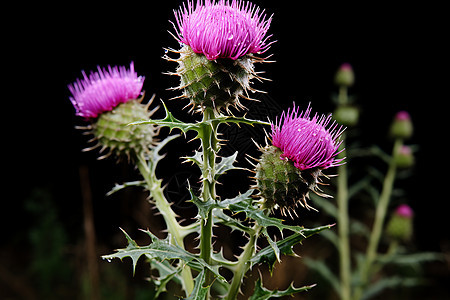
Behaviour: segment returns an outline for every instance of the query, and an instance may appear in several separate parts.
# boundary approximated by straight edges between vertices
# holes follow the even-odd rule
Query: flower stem
[[[340,294],[342,300],[350,299],[351,293],[351,270],[349,232],[348,198],[348,184],[347,165],[345,164],[338,167],[337,190],[337,196],[338,214],[337,218],[339,242],[340,272],[340,281],[341,287]],[[339,105],[346,105],[348,101],[348,96],[347,87],[341,86],[339,90]],[[341,135],[342,141],[341,146],[344,150],[339,154],[340,158],[346,157],[345,142],[345,133]]]
[[[369,281],[374,261],[376,260],[378,247],[382,232],[386,214],[388,207],[392,191],[396,173],[396,169],[395,157],[397,154],[399,149],[402,145],[402,139],[396,139],[393,148],[392,154],[387,173],[384,180],[381,194],[377,206],[375,214],[375,218],[368,245],[366,252],[366,258],[361,270],[361,284],[355,292],[355,295],[354,299],[357,300],[361,298],[363,290]]]
[[[236,266],[236,271],[233,278],[226,300],[232,300],[237,299],[237,294],[239,293],[243,278],[250,267],[250,263],[249,260],[254,256],[256,247],[256,242],[260,231],[262,227],[255,223],[253,230],[250,234],[250,238],[248,242],[244,247],[244,250],[238,259],[239,263]]]
[[[175,212],[171,208],[163,193],[163,189],[161,186],[161,180],[156,178],[156,176],[151,170],[145,159],[139,155],[137,165],[139,170],[145,181],[158,210],[164,218],[168,231],[171,236],[171,243],[183,248],[184,248],[184,236],[185,236],[183,228],[177,221]],[[184,265],[181,275],[183,288],[188,296],[191,293],[194,287],[194,283],[190,267]]]
[[[337,190],[338,218],[337,219],[338,226],[339,246],[340,268],[341,299],[350,299],[351,291],[351,272],[350,253],[349,230],[348,201],[348,190],[347,165],[342,165],[338,167]],[[345,149],[340,155],[344,157],[347,155]],[[345,147],[344,142],[341,147]]]
[[[203,161],[202,172],[202,191],[201,193],[203,201],[216,200],[215,178],[215,163],[218,150],[217,129],[218,125],[211,122],[211,127],[207,126],[203,127],[203,130],[198,134],[202,142]],[[211,264],[212,260],[211,258],[212,254],[212,229],[213,225],[212,210],[210,210],[205,218],[201,218],[200,251],[200,256],[207,264]],[[212,108],[205,108],[203,115],[203,121],[214,119],[214,112]],[[206,277],[205,286],[210,286],[213,280],[211,272],[207,270]]]

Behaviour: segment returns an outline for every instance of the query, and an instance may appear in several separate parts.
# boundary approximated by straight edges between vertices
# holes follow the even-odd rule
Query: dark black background
[[[178,94],[165,89],[178,84],[177,79],[161,73],[174,70],[175,65],[162,59],[165,47],[179,47],[167,30],[174,32],[169,20],[174,20],[173,11],[182,1],[161,2],[93,5],[84,3],[37,5],[13,8],[11,21],[5,24],[4,60],[3,99],[3,168],[4,172],[2,206],[2,231],[12,237],[26,229],[29,224],[22,202],[36,186],[50,188],[57,199],[59,211],[69,231],[75,235],[82,233],[82,214],[78,171],[80,165],[88,165],[91,174],[94,197],[94,207],[98,237],[116,231],[120,224],[118,208],[103,196],[116,182],[122,182],[123,167],[111,161],[95,161],[96,153],[81,153],[87,141],[74,126],[83,124],[82,120],[74,115],[67,86],[81,75],[80,70],[93,70],[98,65],[127,65],[133,60],[138,74],[146,77],[144,88],[148,98],[152,93],[165,100]],[[256,86],[268,92],[268,97],[284,109],[294,101],[303,106],[311,101],[314,110],[324,113],[334,109],[330,96],[336,89],[333,83],[334,73],[341,63],[348,62],[353,66],[356,76],[356,85],[351,90],[362,110],[361,123],[362,141],[367,144],[379,144],[388,152],[390,146],[386,134],[393,115],[400,110],[410,111],[415,128],[415,135],[409,142],[419,146],[413,178],[408,179],[408,200],[416,213],[415,223],[417,249],[423,251],[441,251],[448,240],[447,144],[447,105],[448,67],[444,42],[444,20],[438,7],[415,5],[406,6],[376,3],[357,6],[346,4],[312,5],[301,2],[292,6],[283,1],[257,1],[273,18],[270,32],[276,42],[267,53],[273,54],[274,63],[256,66],[272,81]],[[187,102],[168,101],[168,105],[180,119],[190,119],[181,109]],[[173,154],[167,166],[178,166],[177,154]],[[182,148],[186,155],[197,146],[193,144]],[[171,170],[160,170],[161,176],[170,175]]]

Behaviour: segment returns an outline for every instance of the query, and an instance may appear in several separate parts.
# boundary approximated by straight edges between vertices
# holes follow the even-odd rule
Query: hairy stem
[[[184,248],[184,237],[183,233],[184,231],[181,225],[177,222],[175,213],[171,208],[163,193],[163,189],[161,186],[161,180],[157,179],[155,174],[151,172],[149,166],[144,158],[141,155],[138,159],[137,166],[145,181],[158,210],[164,218],[168,231],[171,236],[171,243]],[[189,296],[194,287],[194,283],[190,267],[184,265],[181,275],[183,288]]]
[[[357,300],[361,298],[363,290],[369,281],[374,261],[376,260],[378,247],[382,232],[386,214],[388,207],[392,191],[396,173],[396,168],[395,157],[397,154],[399,149],[402,145],[402,140],[397,138],[394,144],[390,163],[383,184],[382,190],[376,210],[374,222],[366,252],[366,259],[361,271],[361,284],[355,292],[355,299]]]

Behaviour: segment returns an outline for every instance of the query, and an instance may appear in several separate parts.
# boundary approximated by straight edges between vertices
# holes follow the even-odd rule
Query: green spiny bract
[[[169,60],[178,62],[177,72],[172,74],[180,76],[181,80],[180,86],[173,89],[178,89],[183,90],[183,95],[175,98],[188,98],[193,109],[197,109],[201,111],[206,107],[211,107],[220,112],[223,108],[227,109],[230,106],[245,108],[239,101],[239,97],[251,100],[248,95],[248,90],[253,91],[257,91],[249,86],[252,78],[264,79],[254,73],[254,62],[263,62],[264,60],[249,54],[235,60],[221,58],[214,60],[208,60],[205,55],[196,53],[188,46],[184,46],[179,52],[181,56],[177,59],[166,58]]]
[[[295,213],[294,209],[298,204],[309,209],[313,207],[308,205],[306,201],[309,197],[309,190],[321,195],[318,191],[319,176],[322,175],[320,168],[307,169],[302,171],[295,167],[292,161],[288,160],[287,158],[281,159],[282,151],[278,148],[274,146],[267,146],[262,149],[261,157],[256,167],[256,187],[259,191],[259,195],[262,199],[262,208],[267,209],[280,208],[281,212],[285,215],[291,211]]]
[[[97,141],[96,145],[85,150],[101,147],[100,153],[108,149],[110,152],[98,158],[101,159],[114,154],[119,158],[125,156],[133,158],[142,153],[148,151],[149,147],[153,146],[155,142],[155,136],[158,132],[158,128],[152,125],[140,126],[127,126],[127,124],[140,120],[148,120],[154,112],[148,110],[151,101],[146,105],[141,103],[142,98],[135,100],[131,100],[125,103],[120,104],[111,111],[103,113],[89,126],[90,131],[94,136],[93,141]]]

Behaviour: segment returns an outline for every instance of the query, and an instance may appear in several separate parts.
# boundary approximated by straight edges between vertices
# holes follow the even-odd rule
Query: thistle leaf
[[[239,221],[227,215],[221,210],[213,210],[213,216],[215,219],[214,223],[226,225],[227,226],[234,230],[240,230],[240,231],[249,233],[253,231],[253,229],[244,225]]]
[[[189,161],[198,165],[199,168],[202,168],[203,166],[203,156],[201,152],[197,151],[194,152],[196,153],[192,156],[181,157],[185,159],[185,162],[189,162]]]
[[[250,125],[252,126],[256,124],[261,125],[265,125],[269,126],[272,125],[268,122],[258,120],[248,119],[244,116],[245,117],[225,116],[220,116],[218,117],[209,121],[223,123],[228,123],[245,124]]]
[[[276,242],[276,246],[279,250],[281,255],[294,255],[293,246],[300,243],[305,239],[326,229],[330,228],[335,225],[327,225],[323,226],[309,229],[304,228],[300,233],[295,233],[284,239]],[[267,263],[272,271],[272,269],[277,257],[273,247],[270,245],[261,250],[254,256],[250,260],[251,266],[262,263]]]
[[[305,227],[299,226],[284,225],[282,221],[283,220],[267,216],[262,210],[257,207],[253,206],[253,199],[249,197],[245,198],[243,197],[236,202],[229,205],[229,209],[234,212],[244,212],[247,216],[247,217],[252,219],[256,221],[261,227],[266,228],[272,226],[277,227],[281,233],[285,228],[296,233],[302,233]]]
[[[182,280],[180,274],[182,270],[181,268],[177,268],[171,265],[167,260],[161,262],[154,260],[150,259],[150,263],[153,269],[157,269],[159,273],[159,277],[153,278],[152,282],[157,286],[157,290],[153,298],[154,299],[158,299],[159,295],[163,292],[167,292],[166,285],[171,281],[181,284]]]
[[[133,122],[128,124],[128,126],[141,125],[146,125],[151,124],[160,126],[165,127],[169,127],[170,131],[174,129],[180,129],[183,133],[187,133],[190,130],[198,130],[198,125],[193,123],[185,123],[175,118],[172,113],[168,110],[164,102],[161,100],[162,103],[165,110],[165,114],[166,114],[165,118],[158,120],[146,120]]]
[[[251,193],[247,193],[233,199],[233,202],[227,203],[221,202],[221,205],[227,204],[229,206],[227,207],[222,206],[221,208],[227,208],[236,213],[239,212],[244,212],[248,218],[253,219],[257,224],[263,228],[261,232],[263,233],[273,251],[272,253],[274,254],[277,261],[280,261],[280,257],[282,253],[278,247],[278,243],[273,240],[268,233],[267,228],[271,226],[277,227],[281,233],[286,229],[298,234],[303,235],[304,227],[300,226],[295,226],[287,225],[283,224],[282,220],[275,218],[267,216],[263,211],[253,205],[253,200],[254,199],[250,198]]]
[[[266,300],[272,298],[278,298],[286,296],[290,296],[296,293],[300,292],[307,291],[314,287],[316,285],[304,286],[299,288],[295,288],[292,283],[287,289],[282,291],[274,290],[269,290],[263,287],[262,284],[261,279],[258,279],[255,285],[254,293],[253,294],[249,299],[250,300]]]
[[[122,184],[117,184],[105,195],[109,196],[125,188],[133,186],[146,187],[146,183],[143,179],[142,181],[136,181],[126,182]]]
[[[205,280],[206,276],[205,277],[205,272],[203,269],[203,271],[199,273],[195,279],[195,282],[194,289],[186,300],[205,300],[208,294],[209,287],[204,287]]]
[[[194,203],[197,207],[198,211],[198,216],[199,216],[204,219],[206,219],[210,210],[217,206],[217,204],[215,200],[211,198],[207,199],[208,200],[201,199],[195,195],[191,188],[189,186],[189,192],[191,197],[190,201]]]
[[[189,187],[189,191],[191,196],[191,202],[197,205],[199,217],[206,218],[210,210],[217,208],[223,209],[227,208],[231,205],[248,199],[253,192],[253,190],[250,190],[243,194],[241,194],[234,198],[223,200],[225,201],[217,201],[211,198],[207,200],[201,199],[195,195]]]
[[[233,166],[233,164],[236,160],[237,154],[238,156],[238,151],[236,151],[233,155],[226,157],[222,157],[218,163],[216,164],[215,179],[216,180],[217,180],[219,176],[225,174],[227,171],[235,169],[241,169],[243,168]]]
[[[181,135],[176,134],[175,135],[171,135],[167,137],[163,140],[159,142],[158,143],[155,147],[151,149],[150,156],[148,160],[149,162],[150,170],[155,174],[156,167],[159,161],[165,157],[165,155],[164,154],[160,154],[160,152],[165,145],[171,141],[179,137]]]
[[[184,134],[185,133],[190,130],[194,130],[199,131],[200,127],[205,125],[209,126],[216,125],[223,123],[227,123],[246,124],[252,126],[256,124],[263,125],[272,125],[268,122],[257,120],[248,119],[244,116],[245,117],[225,116],[221,116],[204,121],[196,123],[184,123],[183,121],[176,119],[173,115],[168,109],[164,102],[161,99],[165,112],[166,116],[162,119],[158,120],[144,120],[133,122],[128,124],[129,126],[136,125],[145,125],[150,124],[162,126],[167,127],[171,130],[176,128],[181,130]]]
[[[142,231],[149,235],[152,241],[150,245],[146,246],[138,246],[135,241],[132,240],[126,232],[122,230],[124,233],[128,241],[128,246],[123,249],[118,249],[116,253],[109,255],[102,256],[103,259],[110,260],[116,258],[122,259],[129,256],[132,260],[133,266],[133,276],[137,262],[142,255],[145,255],[147,258],[161,262],[168,260],[178,259],[183,261],[192,268],[200,272],[206,269],[210,270],[217,279],[223,282],[226,282],[225,278],[219,274],[217,266],[212,267],[197,255],[190,253],[178,246],[170,244],[170,234],[166,239],[160,240],[148,230]]]
[[[255,189],[251,189],[249,190],[243,194],[239,194],[239,195],[233,198],[227,199],[224,200],[219,202],[218,205],[220,208],[225,209],[225,208],[229,209],[229,206],[250,200],[251,200],[251,195],[253,194],[254,190]]]

